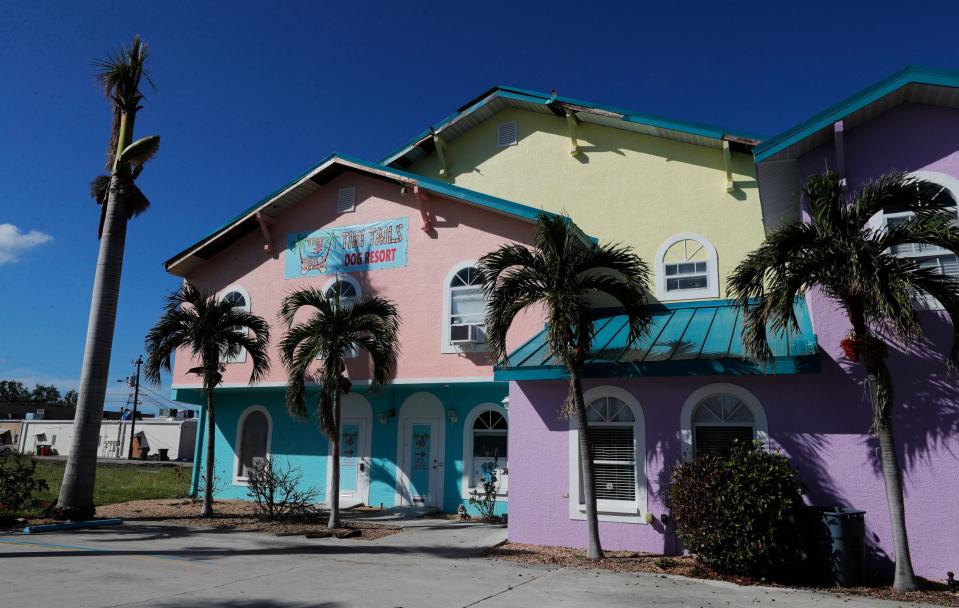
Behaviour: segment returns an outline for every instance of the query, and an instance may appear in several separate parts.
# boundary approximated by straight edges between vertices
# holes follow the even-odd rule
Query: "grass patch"
[[[94,501],[96,506],[136,500],[186,497],[190,488],[192,468],[175,465],[132,465],[98,464],[97,468]],[[57,500],[66,462],[43,461],[38,464],[37,475],[48,482],[49,489],[38,497],[42,503]]]

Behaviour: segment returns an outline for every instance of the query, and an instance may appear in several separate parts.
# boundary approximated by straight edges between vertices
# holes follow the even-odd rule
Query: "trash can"
[[[140,447],[139,450],[139,459],[143,460],[147,460],[148,458],[149,451],[149,447]]]
[[[865,511],[843,507],[817,507],[818,519],[823,535],[829,537],[824,539],[824,562],[822,570],[825,583],[835,586],[847,587],[860,585],[863,581],[865,560],[865,530],[864,519]]]
[[[161,448],[157,450],[159,456],[159,460],[162,461],[168,461],[169,459],[169,449],[167,448]]]

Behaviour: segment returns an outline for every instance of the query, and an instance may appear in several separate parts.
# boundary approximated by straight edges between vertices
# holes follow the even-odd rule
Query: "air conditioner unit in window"
[[[453,344],[473,344],[478,342],[478,329],[476,325],[472,324],[454,324],[450,326],[450,342]]]

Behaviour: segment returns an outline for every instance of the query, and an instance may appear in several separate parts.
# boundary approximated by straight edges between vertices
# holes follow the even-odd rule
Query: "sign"
[[[368,224],[324,229],[308,233],[293,233],[289,235],[284,267],[285,278],[289,279],[332,274],[405,267],[407,260],[409,218],[396,218]]]

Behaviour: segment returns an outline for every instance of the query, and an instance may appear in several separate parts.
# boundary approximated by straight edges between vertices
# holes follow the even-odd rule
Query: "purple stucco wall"
[[[653,378],[610,381],[634,395],[644,409],[649,511],[658,517],[665,512],[664,495],[670,467],[681,456],[680,411],[691,392],[709,383],[730,382],[751,391],[761,402],[767,417],[771,444],[782,449],[799,469],[810,504],[854,506],[865,510],[871,568],[875,573],[891,570],[892,543],[884,487],[879,470],[876,444],[869,434],[871,411],[860,371],[843,359],[838,343],[850,330],[841,312],[829,301],[813,293],[808,301],[822,352],[820,374],[768,377]],[[959,379],[945,374],[944,357],[951,343],[951,327],[939,312],[922,313],[929,344],[913,347],[911,356],[895,350],[890,359],[895,395],[895,433],[905,477],[907,521],[914,564],[919,575],[940,580],[959,565]],[[583,547],[586,541],[585,524],[569,518],[568,422],[558,414],[567,389],[564,382],[523,382],[510,385],[510,539],[515,542]],[[959,110],[906,104],[846,133],[846,175],[852,188],[890,169],[934,171],[959,178]],[[603,522],[600,530],[606,548],[660,552],[676,549],[675,539],[658,524]],[[831,146],[823,146],[799,159],[802,177],[836,165]],[[593,380],[586,388],[604,384]]]

